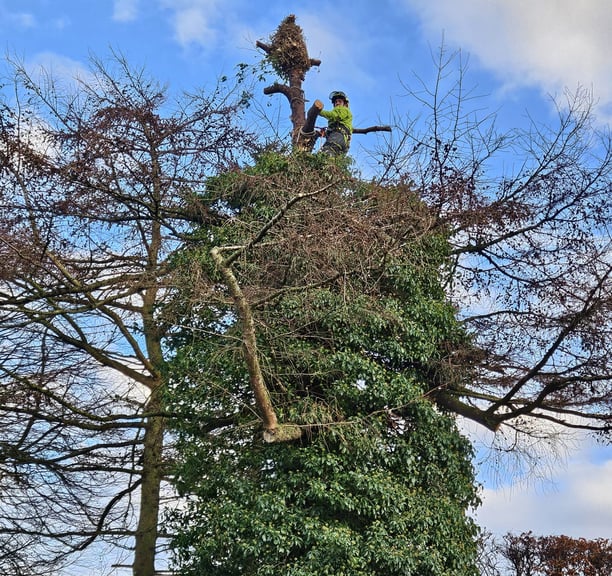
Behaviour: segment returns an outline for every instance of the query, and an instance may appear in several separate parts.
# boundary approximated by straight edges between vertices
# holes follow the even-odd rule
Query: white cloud
[[[214,23],[219,11],[221,4],[220,0],[160,0],[160,5],[172,13],[172,23],[176,40],[183,47],[193,44],[205,45],[215,40],[217,34]]]
[[[317,75],[308,79],[326,96],[332,90],[339,90],[348,91],[347,84],[359,85],[363,90],[371,81],[369,74],[362,65],[364,54],[367,50],[367,38],[363,39],[363,30],[350,21],[347,21],[342,11],[339,12],[332,7],[322,7],[321,11],[301,14],[297,23],[302,27],[307,46],[311,57],[321,59],[322,65]],[[342,30],[342,41],[339,42],[338,30]]]
[[[507,88],[535,86],[546,93],[555,95],[567,88],[572,92],[579,86],[593,90],[595,99],[600,101],[600,113],[612,109],[612,61],[609,56],[612,46],[610,31],[612,27],[612,3],[608,0],[539,0],[535,2],[527,0],[447,0],[404,0],[406,4],[417,12],[428,35],[438,39],[443,32],[446,42],[466,50],[486,68],[495,72]]]
[[[479,525],[497,534],[516,533],[531,531],[539,535],[562,534],[577,538],[612,538],[612,458],[608,454],[608,459],[602,462],[589,462],[583,458],[571,459],[564,468],[558,470],[554,479],[556,486],[544,488],[540,485],[507,487],[496,489],[488,488],[483,491],[483,505],[477,512],[476,517]]]
[[[474,513],[477,522],[482,528],[499,535],[511,532],[516,534],[531,531],[538,535],[565,535],[576,538],[612,538],[612,448],[596,443],[591,435],[582,430],[571,429],[533,418],[529,423],[531,434],[516,434],[510,427],[503,427],[495,434],[468,420],[460,419],[459,426],[477,448],[476,466],[480,482],[484,485],[481,495],[483,503]]]
[[[137,15],[139,0],[114,0],[113,13],[113,19],[117,21],[126,22],[135,20]]]
[[[45,80],[48,78],[57,83],[72,84],[78,80],[85,81],[91,81],[91,74],[87,68],[80,62],[53,52],[40,52],[32,59],[26,63],[26,68],[31,76],[36,80],[44,85]]]
[[[13,24],[18,28],[22,28],[27,29],[36,27],[37,24],[35,16],[32,13],[20,12],[11,13],[3,14],[3,17]]]

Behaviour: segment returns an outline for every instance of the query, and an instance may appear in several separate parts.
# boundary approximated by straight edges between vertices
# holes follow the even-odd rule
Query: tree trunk
[[[165,423],[162,413],[164,407],[162,397],[164,381],[162,376],[163,372],[164,358],[161,343],[161,334],[159,325],[155,318],[155,311],[158,300],[158,291],[156,286],[152,285],[144,292],[142,311],[144,335],[149,364],[148,368],[155,381],[149,385],[150,395],[146,405],[147,417],[143,442],[143,455],[141,485],[141,498],[138,523],[135,536],[135,546],[133,570],[133,576],[156,576],[155,564],[158,533],[161,482],[164,473],[163,466],[164,433]],[[149,258],[151,262],[157,263],[161,244],[161,229],[158,222],[152,226]]]
[[[314,104],[309,108],[304,125],[299,131],[296,140],[296,147],[302,150],[308,151],[312,151],[319,135],[317,131],[315,131],[315,124],[321,109]]]
[[[159,414],[162,407],[161,398],[161,383],[152,392],[147,405],[147,411],[154,415],[150,416],[147,420],[143,444],[143,457],[140,510],[135,539],[135,546],[133,572],[133,576],[155,576],[156,545],[158,534],[158,523],[161,481],[163,473],[162,466],[162,454],[164,431],[164,419]]]

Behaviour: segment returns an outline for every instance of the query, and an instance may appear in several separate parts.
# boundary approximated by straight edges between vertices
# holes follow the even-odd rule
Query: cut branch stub
[[[296,142],[296,146],[301,150],[307,151],[309,152],[313,150],[316,141],[319,136],[319,132],[315,130],[315,124],[321,109],[314,103],[309,109],[306,118],[306,122],[299,132]]]
[[[293,424],[280,424],[274,430],[264,429],[263,434],[263,440],[267,443],[274,443],[289,442],[301,438],[302,434],[302,429],[300,426]]]
[[[392,130],[390,126],[386,125],[375,125],[377,126],[372,126],[365,128],[353,128],[352,134],[366,134],[372,132],[378,131],[382,131],[391,132]]]

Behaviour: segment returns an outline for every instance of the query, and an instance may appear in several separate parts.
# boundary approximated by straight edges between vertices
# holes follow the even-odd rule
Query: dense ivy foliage
[[[477,501],[469,442],[460,435],[452,418],[436,409],[430,397],[443,382],[442,360],[466,340],[437,278],[446,258],[446,239],[408,188],[385,189],[353,179],[345,168],[314,157],[264,155],[255,167],[213,179],[202,202],[219,216],[219,225],[195,231],[192,246],[176,265],[191,269],[193,281],[184,291],[185,327],[177,336],[168,400],[178,437],[176,483],[187,504],[169,517],[177,568],[185,575],[355,576],[366,575],[474,576],[476,526],[466,513]],[[232,267],[256,319],[259,361],[279,420],[300,426],[304,434],[293,442],[270,444],[263,443],[242,349],[240,324],[209,253],[212,246],[226,246],[229,253],[240,252]]]

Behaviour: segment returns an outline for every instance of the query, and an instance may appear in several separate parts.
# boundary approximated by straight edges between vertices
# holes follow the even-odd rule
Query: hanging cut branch
[[[283,208],[259,231],[248,244],[237,246],[213,247],[210,252],[213,259],[223,278],[233,300],[237,314],[242,326],[243,351],[248,370],[250,383],[263,424],[263,439],[268,443],[288,441],[298,439],[302,434],[302,428],[294,424],[285,424],[279,425],[276,413],[270,399],[270,395],[263,376],[259,359],[254,318],[250,304],[243,292],[238,281],[231,268],[232,264],[240,254],[261,240],[270,228],[280,220],[293,205],[302,200],[324,192],[336,183],[332,182],[309,193],[298,194],[287,202]],[[222,250],[233,250],[233,254],[227,258],[222,257]]]
[[[242,332],[243,350],[248,370],[250,384],[255,397],[255,402],[261,416],[264,430],[263,435],[264,441],[270,443],[288,441],[299,438],[302,433],[300,426],[289,424],[279,425],[260,366],[256,338],[255,324],[250,304],[242,291],[229,263],[222,257],[220,247],[213,247],[210,252],[212,257],[220,272],[233,299],[239,319],[242,325]]]

